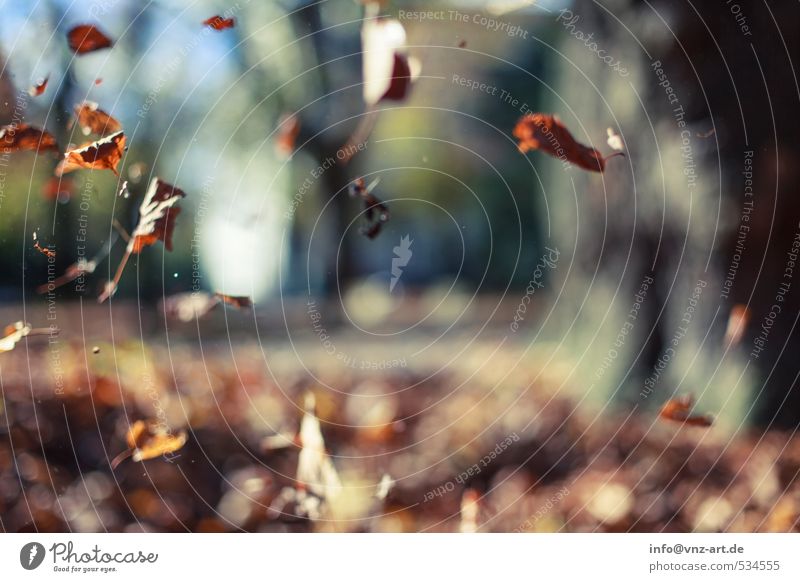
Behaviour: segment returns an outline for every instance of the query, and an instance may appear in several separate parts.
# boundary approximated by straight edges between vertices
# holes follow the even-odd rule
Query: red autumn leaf
[[[290,156],[294,150],[296,140],[300,130],[300,122],[294,114],[283,114],[280,119],[277,130],[277,134],[275,144],[276,153],[280,156],[285,158]]]
[[[203,24],[217,31],[220,31],[226,29],[235,27],[235,22],[233,18],[228,18],[226,19],[219,15],[215,15],[202,22]]]
[[[711,426],[713,422],[713,418],[708,415],[694,415],[690,414],[693,403],[693,398],[689,395],[667,401],[660,410],[659,415],[662,419],[700,427],[707,427]]]
[[[75,106],[74,109],[76,120],[84,135],[88,135],[92,133],[104,136],[120,131],[122,127],[118,120],[99,108],[97,103],[89,101],[85,101]]]
[[[389,208],[375,196],[372,191],[377,184],[377,180],[374,181],[367,187],[363,178],[358,178],[349,185],[349,195],[361,199],[364,208],[365,224],[361,227],[360,232],[368,238],[373,239],[379,234],[382,228],[383,224],[389,220]]]
[[[4,153],[8,153],[22,151],[35,151],[39,152],[48,151],[58,151],[58,147],[55,139],[49,132],[22,123],[20,124],[13,124],[0,127],[0,148]]]
[[[519,149],[522,153],[532,150],[540,150],[552,156],[571,163],[589,171],[604,172],[606,159],[597,149],[578,143],[557,116],[539,113],[524,115],[517,123],[512,134],[520,140]],[[610,156],[623,155],[619,152]]]
[[[44,93],[46,89],[49,80],[49,76],[34,84],[28,91],[29,95],[32,97],[38,96]]]
[[[172,234],[175,224],[175,220],[180,211],[176,204],[186,195],[183,191],[155,177],[152,181],[139,208],[139,221],[131,236],[124,255],[119,265],[113,281],[108,282],[99,298],[100,303],[114,294],[126,264],[131,254],[138,254],[146,247],[162,241],[168,251],[172,251]]]
[[[77,169],[109,169],[118,175],[117,167],[122,158],[124,152],[126,139],[123,132],[119,131],[103,139],[85,145],[79,148],[65,152],[64,157],[55,170],[55,175],[59,176]]]
[[[80,55],[106,48],[110,48],[113,44],[110,38],[94,25],[78,25],[69,30],[67,34],[67,40],[70,49],[77,54]]]

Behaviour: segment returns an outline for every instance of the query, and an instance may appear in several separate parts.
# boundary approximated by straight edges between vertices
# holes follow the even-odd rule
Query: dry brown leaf
[[[513,131],[514,136],[520,140],[519,149],[522,153],[532,150],[540,150],[552,156],[569,162],[587,170],[602,173],[605,169],[605,159],[597,149],[578,143],[558,117],[553,115],[538,113],[524,115],[517,123]],[[625,155],[619,152],[610,156]]]
[[[35,151],[39,152],[48,151],[59,151],[55,138],[48,132],[31,126],[27,124],[22,123],[20,124],[13,124],[0,127],[0,149],[7,153],[22,151]]]
[[[78,25],[69,30],[67,34],[68,45],[72,51],[79,55],[81,55],[98,50],[111,47],[113,43],[110,38],[94,25]]]
[[[61,176],[66,173],[79,169],[109,169],[118,175],[117,167],[122,158],[124,152],[126,139],[124,132],[120,131],[100,140],[85,145],[79,148],[65,152],[64,159],[60,162],[55,171],[55,176]]]
[[[74,109],[76,120],[84,135],[95,134],[105,136],[118,132],[122,129],[120,122],[110,115],[101,109],[97,103],[90,101],[84,101],[82,104],[75,105]]]
[[[126,435],[128,450],[121,453],[111,461],[111,468],[115,469],[122,461],[129,457],[135,462],[139,462],[175,452],[183,447],[187,440],[187,434],[185,430],[181,430],[177,434],[173,434],[161,424],[151,421],[137,420],[130,427]]]
[[[689,395],[667,401],[660,410],[659,415],[662,419],[694,426],[703,427],[710,427],[713,422],[713,418],[708,415],[694,415],[690,414],[693,404],[693,398]]]
[[[139,208],[139,221],[131,236],[124,255],[119,265],[113,280],[106,283],[105,287],[97,300],[101,303],[112,296],[115,292],[123,271],[131,254],[138,254],[146,247],[162,241],[168,251],[172,251],[172,235],[175,224],[175,220],[180,211],[176,204],[186,195],[183,191],[155,177],[152,181]]]

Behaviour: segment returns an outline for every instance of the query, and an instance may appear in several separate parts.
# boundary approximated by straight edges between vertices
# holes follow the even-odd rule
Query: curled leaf
[[[117,167],[122,158],[124,152],[126,139],[124,132],[120,131],[100,140],[85,145],[79,148],[70,150],[64,153],[64,159],[60,162],[55,171],[55,176],[61,176],[66,173],[79,169],[109,169],[118,175]]]
[[[113,43],[110,38],[94,25],[78,25],[69,30],[67,34],[67,39],[69,48],[78,55],[81,55],[102,49],[111,47]]]
[[[86,101],[75,106],[74,109],[76,120],[84,135],[88,135],[92,133],[103,136],[118,132],[122,129],[120,122],[110,115],[101,109],[97,103],[90,101]]]
[[[172,235],[175,224],[175,220],[180,211],[176,204],[186,195],[183,191],[155,177],[152,181],[139,208],[139,221],[131,236],[124,255],[117,269],[114,279],[106,283],[103,291],[97,300],[101,303],[114,294],[124,269],[131,254],[138,254],[146,247],[162,241],[168,251],[172,251]]]
[[[55,139],[50,133],[23,123],[18,124],[13,124],[0,127],[0,148],[3,152],[8,153],[22,151],[35,151],[39,152],[48,151],[58,151],[58,147]]]
[[[175,452],[184,446],[187,440],[187,433],[183,430],[176,434],[172,434],[163,424],[152,421],[137,420],[130,427],[126,435],[128,450],[122,452],[111,461],[111,468],[115,470],[119,463],[129,457],[135,462],[139,462]]]
[[[522,153],[532,150],[540,150],[552,156],[576,165],[584,169],[602,173],[605,169],[605,159],[597,149],[578,143],[557,116],[541,113],[527,114],[519,119],[514,129],[513,135],[520,140],[519,149]],[[620,152],[612,155],[622,155]]]
[[[713,422],[713,418],[708,415],[694,415],[690,414],[693,404],[693,398],[688,395],[667,401],[660,410],[659,415],[662,419],[694,426],[703,427],[707,427],[711,426]]]

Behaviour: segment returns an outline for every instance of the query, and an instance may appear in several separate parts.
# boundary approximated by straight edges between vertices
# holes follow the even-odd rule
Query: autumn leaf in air
[[[34,231],[32,236],[34,244],[34,248],[49,259],[55,259],[56,254],[54,250],[50,248],[41,245],[38,239],[37,233]]]
[[[93,25],[78,25],[69,30],[67,34],[67,39],[69,48],[78,55],[81,55],[102,49],[111,47],[113,43],[110,38],[97,27]]]
[[[218,15],[216,15],[203,21],[204,25],[209,27],[216,31],[220,31],[231,28],[235,27],[235,22],[233,18],[224,18]]]
[[[597,149],[578,143],[557,116],[539,113],[524,115],[517,123],[513,132],[514,136],[520,140],[519,149],[522,153],[532,150],[540,150],[552,156],[569,162],[589,171],[604,172],[606,159]],[[609,157],[623,154],[617,152]]]
[[[731,310],[727,324],[725,336],[725,342],[726,346],[731,347],[736,345],[740,342],[748,324],[750,319],[750,311],[745,305],[737,304]]]
[[[55,176],[61,176],[66,173],[79,169],[109,169],[118,175],[117,167],[124,153],[126,140],[124,132],[120,131],[105,138],[65,152],[64,159],[60,162],[55,171]]]
[[[278,123],[276,139],[275,140],[275,149],[277,154],[283,158],[288,158],[293,152],[295,148],[295,143],[300,130],[300,124],[296,115],[292,114],[283,114]]]
[[[711,426],[713,422],[713,418],[708,415],[692,415],[691,410],[693,406],[693,398],[688,395],[667,401],[660,410],[659,415],[662,419],[694,426],[703,427],[707,427]]]
[[[49,76],[43,79],[32,85],[28,91],[28,94],[32,97],[38,96],[42,95],[45,91],[49,80]]]
[[[172,250],[172,236],[177,216],[181,209],[175,205],[186,195],[183,191],[155,177],[152,181],[139,208],[139,221],[131,236],[125,253],[119,265],[113,281],[108,282],[98,301],[103,302],[115,292],[125,266],[131,254],[139,254],[143,249],[161,240],[168,252]]]
[[[349,185],[349,193],[351,197],[359,198],[363,202],[365,220],[365,224],[361,227],[360,232],[370,239],[374,239],[380,232],[384,223],[389,220],[389,208],[375,196],[372,191],[379,181],[373,181],[369,186],[365,186],[365,182],[363,178],[358,178]]]
[[[48,151],[59,151],[55,138],[48,132],[34,127],[27,124],[21,123],[0,127],[0,149],[5,153],[10,153],[22,151],[35,151],[39,152]]]
[[[97,134],[97,135],[106,136],[120,131],[122,127],[119,121],[101,109],[97,103],[90,101],[86,101],[75,106],[74,109],[76,120],[84,135]]]
[[[366,104],[372,106],[383,100],[403,100],[410,90],[416,67],[415,63],[411,61],[406,53],[406,33],[402,24],[396,19],[378,17],[379,4],[370,2],[367,8],[361,31],[362,40],[363,90],[363,97]]]
[[[175,452],[184,446],[187,440],[187,432],[183,430],[173,435],[167,428],[158,423],[151,421],[137,420],[130,427],[126,435],[128,450],[122,452],[111,461],[111,468],[115,469],[122,461],[130,457],[135,463],[155,458]]]

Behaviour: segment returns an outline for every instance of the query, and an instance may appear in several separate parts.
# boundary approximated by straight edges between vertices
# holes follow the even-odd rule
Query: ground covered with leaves
[[[455,351],[438,343],[403,364],[373,370],[347,365],[320,350],[316,336],[288,342],[221,336],[213,341],[192,339],[193,321],[167,343],[126,338],[96,342],[62,331],[57,343],[27,337],[14,351],[1,354],[2,397],[0,415],[0,525],[3,531],[534,531],[800,531],[800,438],[783,432],[726,434],[721,428],[673,424],[646,412],[596,408],[565,388],[570,373],[524,345],[508,344],[496,352],[496,342],[466,337],[456,366],[441,366]],[[340,338],[336,348],[356,361],[391,362],[391,347],[375,348]],[[158,420],[176,440],[160,440],[150,456],[143,440],[147,424]],[[419,335],[420,348],[431,338]]]

